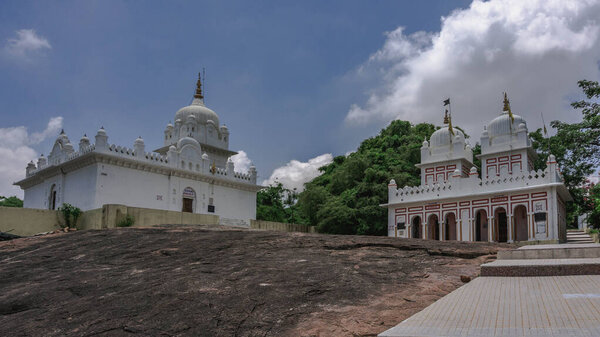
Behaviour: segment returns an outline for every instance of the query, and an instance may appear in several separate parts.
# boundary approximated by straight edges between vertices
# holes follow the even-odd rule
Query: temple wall
[[[554,188],[547,187],[526,191],[515,190],[511,193],[496,195],[450,198],[439,201],[435,200],[403,204],[399,206],[388,208],[388,236],[395,237],[411,237],[413,219],[418,216],[421,224],[424,228],[430,216],[435,215],[439,222],[441,237],[444,237],[444,223],[447,215],[453,213],[456,218],[456,239],[463,241],[476,241],[475,229],[476,215],[479,210],[483,210],[488,220],[488,226],[484,231],[489,241],[498,241],[498,228],[496,228],[495,219],[496,210],[505,210],[507,217],[507,233],[509,241],[515,241],[516,223],[513,216],[516,207],[520,205],[525,206],[527,217],[527,225],[528,241],[545,240],[562,240],[562,231],[566,230],[560,219],[562,215],[557,213],[556,199],[558,199]],[[535,221],[535,213],[546,213],[546,221]],[[422,233],[427,234],[427,229],[423,228]]]

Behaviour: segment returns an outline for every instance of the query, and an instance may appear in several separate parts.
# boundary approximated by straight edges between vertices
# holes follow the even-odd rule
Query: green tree
[[[8,197],[0,196],[0,206],[5,207],[23,207],[23,200],[20,199],[15,196]]]
[[[305,185],[305,189],[299,196],[297,205],[307,223],[317,226],[318,230],[325,233],[383,235],[387,234],[387,211],[379,205],[387,202],[387,184],[393,177],[399,186],[409,185],[414,186],[420,184],[420,170],[414,165],[420,162],[420,150],[423,140],[429,138],[436,128],[430,124],[421,124],[413,125],[405,121],[393,121],[388,127],[382,130],[377,136],[364,140],[356,151],[346,156],[335,157],[332,163],[320,168],[322,174]]]
[[[529,134],[533,141],[533,146],[539,156],[534,163],[534,169],[545,169],[549,152],[554,155],[560,168],[566,186],[572,195],[574,202],[567,205],[567,222],[570,227],[576,226],[576,216],[593,210],[591,204],[585,200],[587,193],[585,189],[586,179],[600,165],[600,105],[598,101],[600,97],[600,85],[595,81],[582,80],[577,82],[587,99],[574,102],[570,105],[582,113],[582,121],[577,123],[567,123],[556,120],[551,122],[550,126],[556,131],[555,135],[547,137],[541,128]]]
[[[267,187],[261,190],[257,193],[257,220],[261,220],[291,223],[304,224],[305,222],[301,215],[296,204],[297,202],[298,194],[295,189],[291,189],[284,188],[280,181],[275,184]]]

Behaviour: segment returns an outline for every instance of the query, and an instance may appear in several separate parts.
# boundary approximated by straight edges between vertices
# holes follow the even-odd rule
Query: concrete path
[[[454,337],[505,336],[517,337],[524,336],[534,337],[551,336],[578,336],[596,337],[600,336],[600,244],[573,244],[528,246],[499,254],[499,260],[482,265],[481,276],[434,303],[425,309],[379,335],[389,337],[439,337],[443,336]]]
[[[553,336],[600,336],[600,276],[587,276],[518,277],[479,277],[429,306],[392,329],[386,331],[378,336],[430,337],[447,336],[528,336],[532,337]]]

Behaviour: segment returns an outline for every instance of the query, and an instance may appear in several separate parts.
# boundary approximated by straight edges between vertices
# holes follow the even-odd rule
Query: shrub
[[[126,215],[124,219],[123,219],[117,223],[117,227],[130,227],[134,225],[135,221],[134,217],[130,215]]]
[[[62,214],[64,218],[65,222],[63,228],[65,227],[69,227],[73,228],[77,225],[77,221],[82,212],[79,208],[67,203],[63,203],[59,209],[58,209]]]

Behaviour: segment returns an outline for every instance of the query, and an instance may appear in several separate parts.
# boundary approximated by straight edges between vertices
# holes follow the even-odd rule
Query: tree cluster
[[[0,206],[3,207],[23,207],[23,200],[22,200],[15,196],[8,197],[0,196]]]

